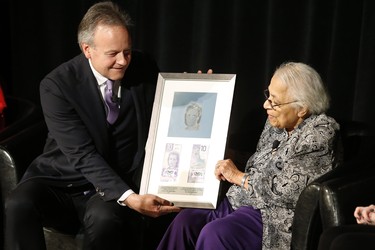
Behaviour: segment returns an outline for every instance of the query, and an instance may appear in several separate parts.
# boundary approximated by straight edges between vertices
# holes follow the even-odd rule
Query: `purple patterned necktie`
[[[107,118],[108,123],[113,124],[116,120],[118,116],[119,112],[119,107],[117,103],[113,101],[113,91],[112,93],[113,85],[113,81],[108,79],[106,82],[105,93],[105,101],[108,109]]]

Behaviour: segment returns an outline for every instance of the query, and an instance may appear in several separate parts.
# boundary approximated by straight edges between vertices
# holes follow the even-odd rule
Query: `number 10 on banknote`
[[[216,208],[220,186],[220,182],[214,177],[214,170],[217,161],[223,159],[225,150],[236,74],[203,74],[181,73],[159,73],[156,92],[153,108],[140,189],[140,194],[148,193],[157,195],[170,201],[181,207],[190,207],[211,209]]]

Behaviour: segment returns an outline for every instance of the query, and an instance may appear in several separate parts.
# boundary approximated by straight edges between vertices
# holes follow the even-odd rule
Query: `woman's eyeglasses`
[[[283,103],[277,104],[279,103],[273,103],[269,98],[269,90],[267,89],[264,90],[264,95],[266,99],[270,105],[273,110],[277,110],[274,108],[279,107],[280,107],[280,106],[289,104],[294,103],[299,101],[294,101]]]

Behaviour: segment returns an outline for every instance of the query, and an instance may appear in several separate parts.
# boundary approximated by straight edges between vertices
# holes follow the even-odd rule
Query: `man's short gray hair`
[[[90,7],[84,16],[79,25],[78,30],[78,42],[81,48],[81,44],[85,43],[91,46],[94,46],[93,42],[94,38],[94,34],[97,27],[101,24],[113,26],[121,26],[127,29],[130,35],[130,27],[132,26],[132,22],[130,16],[125,12],[121,10],[119,6],[112,2],[108,1],[106,2],[100,2]]]

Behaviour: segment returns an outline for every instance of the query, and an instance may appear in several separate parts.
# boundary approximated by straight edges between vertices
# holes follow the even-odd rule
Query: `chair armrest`
[[[16,186],[17,180],[15,169],[15,164],[14,160],[6,148],[0,145],[0,177],[1,197],[1,201],[3,206],[5,199],[9,194],[14,187]]]
[[[318,220],[319,216],[319,206],[318,206],[320,187],[320,183],[310,183],[302,192],[297,203],[293,220],[292,231],[292,236],[291,249],[295,250],[300,249],[310,249],[310,247],[315,240],[313,237],[317,233],[313,233],[321,230],[320,220]]]
[[[347,224],[355,224],[356,221],[353,215],[354,211],[357,206],[367,206],[374,203],[374,197],[375,169],[367,169],[356,174],[353,174],[338,178],[337,178],[324,182],[321,188],[320,195],[320,206],[323,230],[333,226],[337,226]]]
[[[346,167],[340,165],[327,173],[318,178],[308,185],[301,193],[297,202],[294,215],[292,227],[292,232],[291,249],[301,250],[316,249],[318,240],[322,231],[322,226],[320,212],[319,208],[320,192],[322,183],[335,177],[344,175],[346,171]]]

